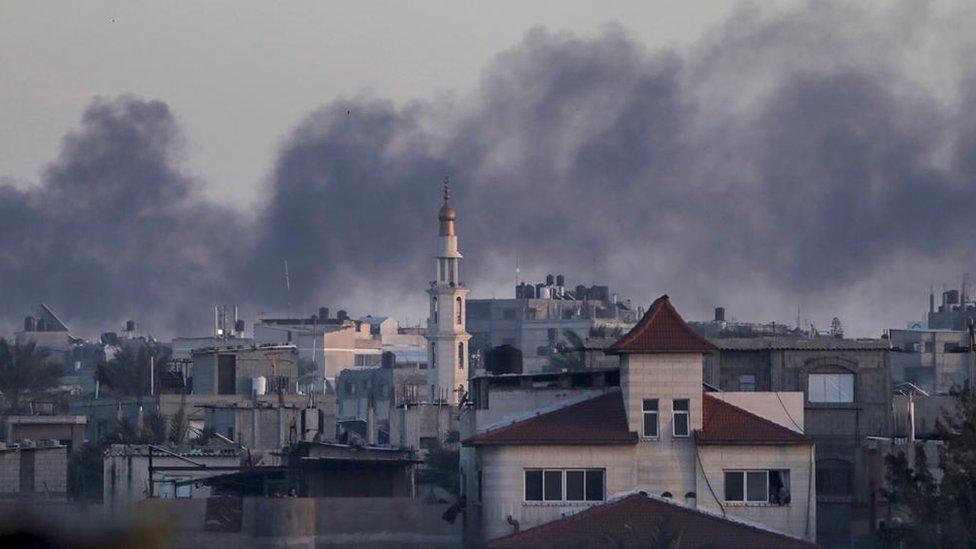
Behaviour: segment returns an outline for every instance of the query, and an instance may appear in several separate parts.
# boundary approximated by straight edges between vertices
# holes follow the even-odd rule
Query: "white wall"
[[[722,446],[704,445],[699,447],[702,467],[698,469],[697,480],[698,484],[697,495],[698,506],[720,512],[723,505],[729,515],[751,521],[794,536],[814,541],[816,533],[816,495],[810,491],[815,485],[815,466],[813,445],[746,446]],[[737,470],[788,469],[790,473],[791,503],[783,506],[767,504],[724,502],[724,470]]]

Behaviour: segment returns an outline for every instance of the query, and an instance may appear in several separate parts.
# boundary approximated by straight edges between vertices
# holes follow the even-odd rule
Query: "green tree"
[[[18,411],[24,399],[56,386],[62,371],[61,365],[50,360],[46,349],[38,348],[33,340],[22,345],[18,343],[11,345],[0,337],[0,389],[5,399],[8,412]]]
[[[160,386],[161,373],[169,360],[169,353],[162,347],[155,345],[144,345],[137,347],[124,347],[110,360],[97,366],[95,374],[98,381],[118,397],[149,395],[151,387],[150,378],[153,369],[156,379],[156,388]]]
[[[893,508],[893,520],[878,532],[881,545],[889,547],[976,547],[976,398],[968,389],[955,394],[956,408],[951,412],[943,412],[936,425],[940,444],[938,466],[942,474],[938,483],[928,468],[923,447],[916,448],[914,463],[903,453],[886,456],[886,478],[888,486],[883,492]]]

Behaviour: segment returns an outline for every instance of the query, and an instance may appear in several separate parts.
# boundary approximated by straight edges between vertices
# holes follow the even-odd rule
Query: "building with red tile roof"
[[[576,532],[584,516],[587,524],[611,525],[609,533],[622,536],[627,528],[642,528],[651,533],[654,521],[641,522],[639,527],[622,519],[633,509],[652,506],[670,516],[736,529],[720,516],[763,525],[749,532],[792,539],[805,548],[815,539],[813,444],[802,432],[802,414],[784,407],[766,418],[761,413],[784,399],[760,398],[761,402],[745,405],[753,395],[741,393],[713,397],[703,391],[703,355],[715,348],[689,328],[665,295],[655,301],[635,328],[607,349],[621,358],[617,377],[601,372],[559,375],[493,376],[495,384],[474,383],[476,397],[462,431],[461,473],[467,496],[469,533],[473,542],[502,538],[496,542],[547,546],[562,545],[573,535],[549,545],[529,532],[571,532],[598,545],[603,533]],[[624,504],[602,504],[620,494],[637,491],[687,501],[687,507],[645,498]],[[800,418],[793,428],[783,424],[783,417]],[[516,523],[524,531],[508,539]],[[796,395],[786,395],[785,401],[800,402]]]

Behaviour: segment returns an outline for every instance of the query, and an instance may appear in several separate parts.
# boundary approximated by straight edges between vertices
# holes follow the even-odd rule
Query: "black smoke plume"
[[[492,62],[474,92],[451,99],[399,105],[369,96],[334,101],[311,114],[293,131],[280,150],[257,223],[241,228],[229,212],[195,199],[193,180],[180,172],[174,157],[179,134],[164,104],[127,98],[95,101],[38,188],[27,192],[0,187],[0,282],[4,288],[3,315],[17,318],[35,300],[51,301],[70,319],[107,322],[138,314],[154,317],[160,329],[186,328],[219,298],[255,311],[311,310],[320,304],[421,318],[425,282],[431,278],[440,179],[452,175],[464,261],[462,272],[475,297],[511,295],[516,260],[530,278],[563,271],[571,282],[605,282],[639,304],[667,291],[689,317],[704,316],[711,305],[726,305],[740,318],[793,320],[797,305],[823,326],[836,314],[867,335],[923,314],[928,284],[954,280],[974,260],[972,208],[976,171],[976,87],[964,32],[945,31],[947,21],[975,21],[970,11],[939,14],[932,7],[900,2],[882,9],[818,2],[774,14],[745,7],[690,48],[649,51],[615,24],[588,38],[538,28]],[[221,237],[231,230],[248,236],[231,247]],[[282,263],[288,260],[292,292],[284,292]]]

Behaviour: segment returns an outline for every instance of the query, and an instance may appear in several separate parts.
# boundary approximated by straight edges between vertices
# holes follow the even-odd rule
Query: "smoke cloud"
[[[440,180],[452,176],[464,262],[462,273],[474,297],[511,296],[517,260],[525,279],[563,271],[571,283],[606,283],[639,304],[668,292],[688,317],[703,317],[713,305],[725,305],[740,318],[793,320],[798,306],[821,325],[839,315],[857,335],[873,335],[924,313],[929,284],[955,280],[974,261],[972,207],[976,173],[976,82],[963,21],[976,22],[971,11],[940,13],[930,6],[900,3],[881,9],[819,2],[775,14],[746,7],[685,50],[650,51],[615,24],[588,38],[536,28],[491,63],[477,89],[464,96],[399,105],[369,95],[335,101],[310,114],[283,142],[256,222],[238,222],[231,210],[203,202],[194,192],[199,183],[179,171],[179,131],[165,104],[130,98],[95,101],[35,190],[0,187],[0,282],[4,315],[15,320],[39,300],[50,302],[70,321],[105,323],[143,314],[160,330],[195,330],[208,305],[223,299],[253,312],[310,312],[319,304],[421,320],[426,282],[431,276]],[[284,290],[283,262],[288,260],[291,292]]]

